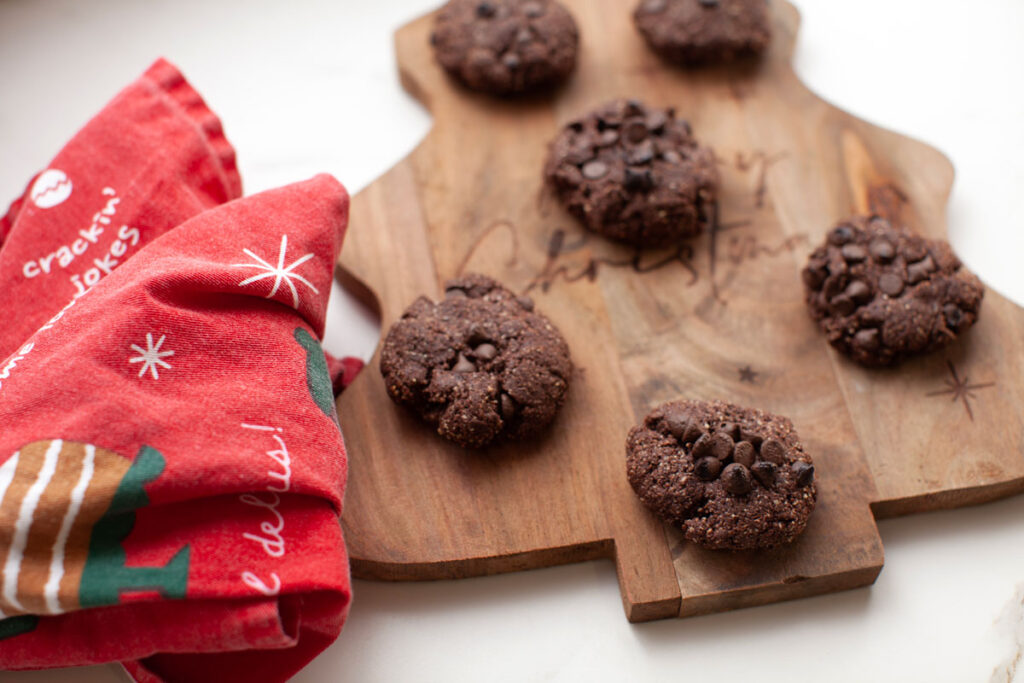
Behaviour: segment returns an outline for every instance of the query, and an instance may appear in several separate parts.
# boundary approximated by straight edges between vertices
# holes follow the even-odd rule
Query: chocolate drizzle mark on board
[[[735,156],[735,165],[737,169],[745,172],[757,165],[758,169],[757,181],[754,193],[755,201],[755,208],[760,209],[764,207],[767,190],[767,173],[771,166],[789,156],[786,152],[779,152],[770,155],[760,150],[756,150],[747,156],[742,152],[737,152]]]

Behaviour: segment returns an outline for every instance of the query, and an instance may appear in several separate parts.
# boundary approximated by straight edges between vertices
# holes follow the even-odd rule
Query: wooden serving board
[[[483,272],[532,297],[565,334],[577,366],[567,403],[549,432],[536,442],[469,452],[450,445],[387,398],[376,357],[337,402],[351,461],[343,523],[356,577],[389,580],[457,578],[614,557],[627,616],[634,621],[701,614],[862,586],[874,581],[884,562],[875,517],[975,504],[1024,490],[1024,370],[1024,312],[988,290],[980,322],[960,343],[894,370],[864,370],[832,352],[806,312],[799,271],[808,253],[837,220],[859,211],[885,214],[933,237],[945,237],[945,208],[954,173],[947,159],[928,146],[864,123],[820,100],[798,81],[789,64],[799,20],[797,10],[781,0],[772,3],[776,32],[771,52],[760,65],[686,71],[667,66],[648,50],[631,25],[631,4],[619,0],[565,0],[579,22],[582,38],[580,67],[569,85],[550,96],[511,101],[470,93],[442,74],[428,44],[433,16],[414,21],[397,33],[398,62],[404,86],[432,111],[436,124],[417,150],[353,199],[350,231],[338,276],[379,309],[385,331],[417,295],[441,296],[443,281],[465,271]],[[791,546],[762,554],[701,551],[649,513],[635,497],[625,477],[624,442],[628,429],[656,404],[680,396],[723,399],[790,416],[816,462],[820,500],[805,534]],[[711,233],[669,251],[637,252],[587,232],[558,205],[540,177],[548,142],[569,119],[618,95],[675,108],[718,153],[723,181],[718,226]]]

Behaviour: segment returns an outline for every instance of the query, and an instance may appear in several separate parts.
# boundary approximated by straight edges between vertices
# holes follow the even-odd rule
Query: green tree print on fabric
[[[294,330],[294,337],[306,352],[306,373],[307,387],[313,400],[320,409],[338,425],[338,420],[335,407],[333,389],[323,349],[319,343],[308,331],[301,327]]]
[[[127,567],[125,552],[121,544],[127,538],[135,523],[135,511],[150,504],[143,486],[161,475],[166,461],[158,451],[148,446],[142,446],[131,467],[122,479],[107,511],[92,530],[88,554],[81,581],[79,595],[82,608],[118,604],[121,591],[157,590],[168,599],[181,599],[185,597],[188,575],[190,548],[186,545],[163,567]]]

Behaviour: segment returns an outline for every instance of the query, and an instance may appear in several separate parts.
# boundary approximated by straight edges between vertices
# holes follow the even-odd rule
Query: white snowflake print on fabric
[[[140,355],[129,359],[128,363],[143,363],[138,376],[141,377],[149,370],[154,381],[159,379],[158,365],[168,370],[173,367],[162,358],[174,355],[174,350],[160,350],[167,336],[162,334],[154,346],[152,333],[146,333],[147,348],[145,349],[133,343],[130,347]]]
[[[297,289],[292,281],[294,279],[305,285],[315,293],[319,293],[318,289],[308,280],[297,273],[293,272],[296,268],[314,257],[314,253],[308,253],[294,261],[291,265],[284,267],[287,249],[287,235],[283,235],[276,266],[272,265],[249,249],[242,249],[245,254],[256,261],[255,263],[232,264],[232,267],[256,268],[265,272],[250,277],[240,282],[238,286],[245,286],[264,279],[274,278],[273,286],[265,298],[271,299],[276,295],[282,283],[286,284],[291,291],[293,308],[298,308],[300,299]]]

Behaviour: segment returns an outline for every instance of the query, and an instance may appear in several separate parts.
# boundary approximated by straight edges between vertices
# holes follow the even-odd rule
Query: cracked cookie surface
[[[631,430],[626,443],[627,477],[640,500],[664,521],[681,529],[688,540],[709,549],[743,550],[772,548],[793,541],[804,529],[817,500],[813,461],[804,449],[793,426],[787,418],[718,401],[679,400],[663,404],[648,414],[642,423]]]
[[[676,118],[674,110],[649,107],[638,101],[621,99],[610,102],[567,125],[551,144],[544,174],[566,208],[588,228],[607,237],[641,247],[668,246],[700,233],[710,218],[717,190],[718,176],[713,151],[698,144],[687,121]]]
[[[518,296],[488,277],[470,274],[447,282],[444,299],[436,303],[425,297],[418,298],[388,332],[382,348],[380,367],[390,398],[418,414],[425,421],[437,427],[438,434],[462,446],[473,448],[484,446],[499,438],[520,439],[535,435],[554,418],[565,399],[572,369],[568,346],[560,333],[545,316],[535,311],[532,299]]]
[[[927,239],[892,225],[881,217],[854,217],[841,223],[830,231],[824,243],[811,254],[802,273],[810,312],[834,347],[859,363],[870,366],[890,365],[915,355],[927,353],[948,344],[972,326],[977,320],[984,292],[980,280],[964,267],[945,241]]]
[[[515,95],[554,85],[568,78],[575,67],[579,40],[578,29],[572,16],[561,4],[552,0],[452,0],[438,13],[431,39],[438,61],[452,75],[470,88],[499,95]]]
[[[759,56],[764,52],[771,40],[771,25],[767,2],[763,0],[642,0],[634,11],[634,21],[637,28],[652,49],[670,61],[690,66],[727,62]]]

